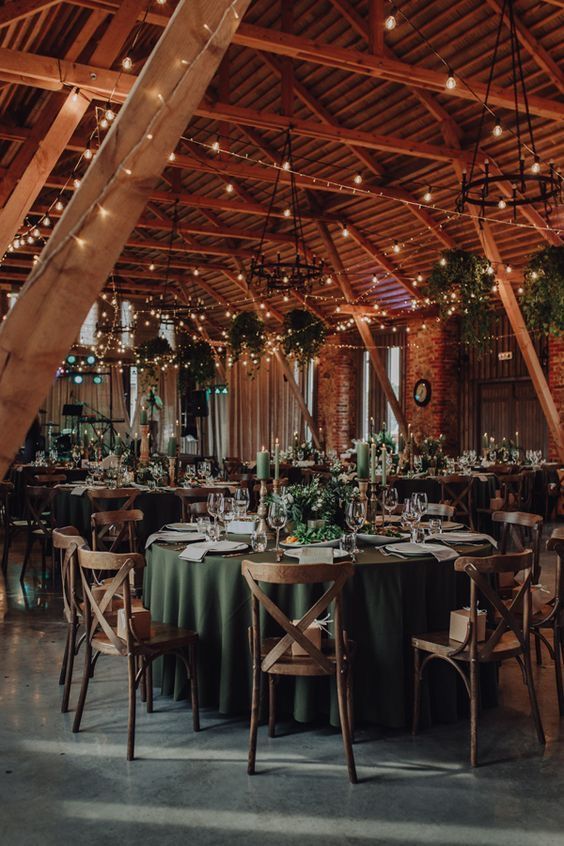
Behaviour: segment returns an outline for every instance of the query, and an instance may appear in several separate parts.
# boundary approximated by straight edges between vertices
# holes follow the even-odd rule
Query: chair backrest
[[[501,496],[503,500],[503,511],[511,510],[520,511],[524,510],[525,490],[525,484],[526,480],[525,473],[521,472],[520,473],[508,474],[504,475],[500,481],[501,489]]]
[[[466,523],[473,529],[472,504],[472,493],[474,482],[474,477],[460,474],[439,477],[441,488],[441,503],[451,505],[454,509],[454,516]]]
[[[76,614],[79,600],[77,595],[78,581],[78,561],[77,554],[79,548],[87,546],[87,542],[80,534],[79,530],[72,526],[58,528],[53,530],[52,537],[53,547],[61,551],[61,578],[65,618],[70,622]]]
[[[467,637],[459,651],[468,646],[472,657],[478,660],[490,660],[496,646],[504,634],[511,632],[517,640],[523,653],[528,647],[528,643],[531,609],[530,591],[532,580],[533,552],[529,549],[521,552],[508,554],[498,554],[487,557],[461,556],[455,563],[455,571],[464,572],[470,577],[470,624]],[[498,576],[503,573],[522,574],[523,580],[510,604],[503,601],[497,590],[492,584],[491,575]],[[494,629],[488,631],[485,641],[478,642],[478,606],[480,595],[497,613],[499,621]]]
[[[137,488],[92,488],[87,490],[87,495],[91,503],[93,512],[107,510],[104,506],[107,501],[124,500],[119,506],[120,510],[126,510],[134,508],[136,498],[139,496],[140,492]]]
[[[181,500],[182,515],[182,519],[185,523],[190,521],[192,504],[200,503],[207,503],[207,498],[209,493],[218,493],[228,497],[230,492],[228,488],[212,487],[214,488],[198,487],[192,488],[177,488],[174,493]]]
[[[454,517],[455,511],[454,506],[443,503],[428,503],[426,512],[426,516],[431,517],[442,517],[450,520]]]
[[[189,512],[191,517],[204,516],[208,515],[207,502],[195,502],[190,505],[190,510]]]
[[[499,549],[502,554],[507,553],[511,536],[516,542],[517,550],[528,548],[532,549],[534,557],[533,570],[534,583],[538,583],[540,576],[540,552],[541,540],[544,522],[542,516],[518,511],[495,511],[492,515],[493,522],[501,524],[500,544]]]
[[[127,542],[129,552],[137,552],[137,547],[135,529],[135,525],[144,519],[144,513],[139,509],[118,509],[110,511],[98,511],[91,514],[92,550],[99,550],[104,549],[110,552],[117,552],[123,543]]]
[[[564,527],[561,526],[554,529],[550,537],[547,542],[547,549],[555,551],[557,556],[556,567],[556,580],[555,595],[554,612],[562,617],[562,622],[564,622]]]
[[[225,457],[223,460],[223,467],[227,478],[231,480],[232,474],[237,474],[240,472],[242,465],[242,460],[238,457]]]
[[[265,610],[286,633],[262,660],[261,667],[265,673],[289,650],[294,642],[300,645],[322,673],[333,674],[334,668],[328,659],[312,642],[304,633],[317,617],[328,609],[330,604],[334,603],[334,636],[337,661],[339,665],[345,646],[345,634],[342,627],[341,612],[341,598],[343,587],[354,571],[352,563],[292,565],[254,562],[247,560],[242,561],[242,573],[250,588],[252,597],[252,633],[253,655],[260,655],[260,632],[259,603]],[[294,585],[329,583],[328,587],[320,598],[309,608],[296,625],[287,616],[263,590],[260,586],[260,582],[269,584]]]
[[[39,530],[44,534],[49,534],[51,529],[54,525],[54,516],[52,513],[53,502],[57,495],[57,490],[49,486],[40,486],[26,485],[25,492],[26,516],[31,528]],[[48,513],[50,517],[44,515]]]
[[[145,565],[144,556],[138,553],[129,553],[121,554],[89,550],[78,548],[78,560],[84,601],[86,632],[90,643],[98,632],[105,635],[117,654],[126,655],[130,652],[136,639],[132,622],[130,581],[136,571],[142,570]],[[127,621],[126,635],[125,639],[120,637],[117,632],[117,619],[107,617],[108,612],[112,610],[113,599],[117,596],[122,601]],[[94,596],[91,587],[95,574],[108,571],[115,574],[111,580],[104,582],[105,589],[100,598]]]
[[[33,477],[33,483],[37,485],[54,485],[67,482],[67,478],[66,474],[60,473],[51,473],[47,474],[38,474]]]

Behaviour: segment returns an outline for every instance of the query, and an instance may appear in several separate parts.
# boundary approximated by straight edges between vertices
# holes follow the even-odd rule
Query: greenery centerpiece
[[[296,359],[302,368],[318,354],[327,336],[327,328],[323,321],[306,309],[293,309],[285,315],[284,321],[282,345],[286,355]]]
[[[316,448],[312,441],[306,441],[300,442],[296,436],[291,445],[288,446],[286,450],[281,451],[280,456],[281,460],[293,462],[308,461],[312,461],[317,464],[324,459],[324,453]]]
[[[439,438],[425,437],[419,446],[419,453],[421,458],[422,470],[427,471],[434,468],[437,471],[446,469],[447,461],[443,450],[445,437],[442,433]]]
[[[492,285],[492,268],[486,259],[465,250],[456,249],[443,251],[441,258],[434,266],[429,278],[427,293],[430,299],[437,304],[441,317],[447,319],[456,312],[460,317],[461,337],[464,342],[480,349],[484,347],[491,334],[492,313],[490,307],[490,297]]]
[[[253,312],[241,312],[232,321],[229,331],[229,339],[232,361],[237,362],[243,354],[247,354],[251,364],[248,372],[252,376],[258,367],[265,348],[264,322]]]
[[[564,246],[546,246],[535,254],[528,263],[524,273],[524,292],[521,302],[526,322],[531,330],[552,334],[556,336],[564,334]]]
[[[503,438],[501,443],[494,443],[490,442],[488,449],[488,456],[489,460],[501,463],[511,463],[519,460],[519,447],[510,439]]]

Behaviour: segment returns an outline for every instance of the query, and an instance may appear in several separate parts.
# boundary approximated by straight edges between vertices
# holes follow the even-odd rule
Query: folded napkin
[[[180,553],[179,557],[185,560],[197,562],[201,562],[208,552],[227,553],[237,552],[233,547],[233,542],[227,541],[209,541],[202,543],[195,543],[188,546]],[[246,545],[241,544],[241,552],[246,549]]]
[[[449,561],[454,560],[459,557],[459,553],[456,550],[436,544],[423,543],[421,544],[417,544],[423,554],[431,554],[438,561]]]
[[[299,549],[299,564],[308,564],[313,563],[318,564],[333,563],[334,559],[334,552],[333,548],[321,547],[308,547]]]
[[[467,543],[476,543],[482,541],[487,541],[495,548],[497,548],[497,541],[490,534],[468,531],[449,531],[433,538],[433,541],[437,542],[438,541],[446,543],[458,543],[462,544]]]
[[[254,531],[256,526],[256,518],[251,520],[232,520],[229,524],[229,533],[232,534],[243,535],[247,535]]]
[[[78,485],[73,487],[73,488],[70,492],[71,495],[76,496],[81,496],[87,491],[88,487],[89,486],[83,485]]]
[[[147,549],[155,542],[170,543],[188,543],[192,541],[201,541],[205,540],[205,534],[194,532],[184,532],[171,530],[169,531],[161,531],[153,533],[148,537],[144,548]]]

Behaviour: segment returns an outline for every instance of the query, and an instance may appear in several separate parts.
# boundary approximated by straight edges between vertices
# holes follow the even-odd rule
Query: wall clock
[[[414,387],[413,396],[414,401],[417,405],[422,407],[427,405],[430,401],[432,391],[430,382],[424,378],[417,381]]]

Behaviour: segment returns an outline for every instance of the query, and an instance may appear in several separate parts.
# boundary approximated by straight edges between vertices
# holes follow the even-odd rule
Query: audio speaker
[[[206,391],[202,390],[193,390],[188,398],[186,408],[187,414],[192,416],[201,418],[208,417],[209,413]]]

